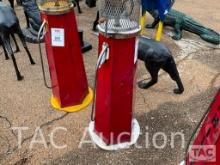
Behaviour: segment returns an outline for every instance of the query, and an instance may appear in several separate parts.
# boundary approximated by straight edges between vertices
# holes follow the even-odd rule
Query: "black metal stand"
[[[87,3],[88,7],[92,8],[96,6],[96,0],[86,0],[86,5]]]
[[[92,45],[87,42],[83,40],[83,31],[81,30],[80,29],[78,33],[79,35],[80,42],[82,53],[86,52],[92,49]]]

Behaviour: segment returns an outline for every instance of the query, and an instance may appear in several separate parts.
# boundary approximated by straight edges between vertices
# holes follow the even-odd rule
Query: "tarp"
[[[142,4],[142,13],[146,12],[147,11],[157,10],[159,14],[159,16],[162,21],[164,20],[166,15],[172,6],[172,5],[174,2],[174,0],[141,0]]]

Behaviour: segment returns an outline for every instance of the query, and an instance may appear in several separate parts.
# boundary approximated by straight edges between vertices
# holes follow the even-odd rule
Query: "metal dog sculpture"
[[[151,80],[147,83],[143,83],[141,80],[138,84],[139,88],[144,89],[146,89],[152,86],[157,83],[158,79],[158,73],[161,68],[170,75],[171,79],[175,81],[178,87],[179,88],[174,89],[174,94],[179,94],[183,93],[184,89],[183,85],[176,66],[174,59],[173,60],[172,54],[168,47],[161,43],[144,37],[139,37],[138,55],[138,59],[144,61],[146,69],[148,70],[151,76]]]
[[[7,60],[8,58],[8,54],[11,56],[15,70],[17,78],[18,81],[23,79],[23,77],[20,73],[18,69],[16,61],[13,50],[12,49],[10,41],[10,35],[15,39],[14,34],[18,34],[19,37],[28,55],[30,62],[32,65],[35,64],[34,60],[33,60],[29,51],[26,44],[25,39],[20,27],[19,21],[14,11],[11,7],[4,4],[5,3],[0,2],[0,36],[3,48],[5,52],[5,56]]]
[[[11,36],[15,44],[16,48],[15,53],[20,51],[19,47],[18,46],[17,42],[14,35],[12,34]],[[3,47],[4,52],[5,56],[5,59],[8,60],[9,58],[6,50],[4,46]],[[9,0],[10,4],[11,7],[14,8],[14,1],[13,0]],[[3,45],[3,42],[0,36],[0,45]],[[1,0],[0,0],[1,3],[3,1]]]

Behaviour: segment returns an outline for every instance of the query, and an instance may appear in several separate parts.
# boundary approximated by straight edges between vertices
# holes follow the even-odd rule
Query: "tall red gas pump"
[[[93,92],[88,86],[82,55],[81,50],[77,27],[77,25],[72,2],[68,0],[39,0],[38,5],[40,10],[43,23],[40,29],[38,36],[40,38],[41,35],[45,36],[45,44],[46,50],[50,73],[52,87],[52,92],[51,103],[54,108],[60,110],[71,112],[77,111],[82,109],[86,107],[92,100],[93,96]],[[45,79],[45,73],[44,78],[46,86],[48,86]],[[42,52],[40,51],[42,62]],[[44,74],[44,68],[42,68]],[[39,47],[41,51],[41,47],[39,46]]]
[[[89,132],[92,139],[98,146],[106,150],[114,150],[128,147],[136,142],[140,133],[140,128],[137,120],[133,118],[134,95],[135,89],[134,87],[135,83],[134,79],[135,75],[137,59],[137,39],[136,37],[139,33],[141,29],[139,25],[140,11],[140,4],[139,0],[104,0],[99,2],[99,10],[101,23],[98,25],[99,33],[99,56],[97,64],[96,83],[96,98],[94,108],[94,121],[91,121],[89,128]]]

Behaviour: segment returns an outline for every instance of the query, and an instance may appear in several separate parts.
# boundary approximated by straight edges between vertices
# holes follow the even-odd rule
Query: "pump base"
[[[93,98],[93,91],[90,87],[89,89],[89,93],[88,94],[83,101],[82,104],[72,106],[63,108],[62,109],[58,102],[56,98],[53,95],[50,100],[50,101],[53,108],[60,111],[71,112],[76,112],[81,110],[87,107],[91,102]]]
[[[183,161],[178,165],[185,165],[185,161]]]
[[[131,140],[130,142],[126,142],[118,144],[110,145],[106,145],[104,141],[94,132],[94,121],[92,121],[90,122],[88,131],[90,135],[91,138],[96,145],[102,149],[105,150],[111,151],[123,149],[127,149],[132,145],[136,143],[140,134],[140,127],[138,121],[135,119],[133,119],[132,122],[132,127]]]

